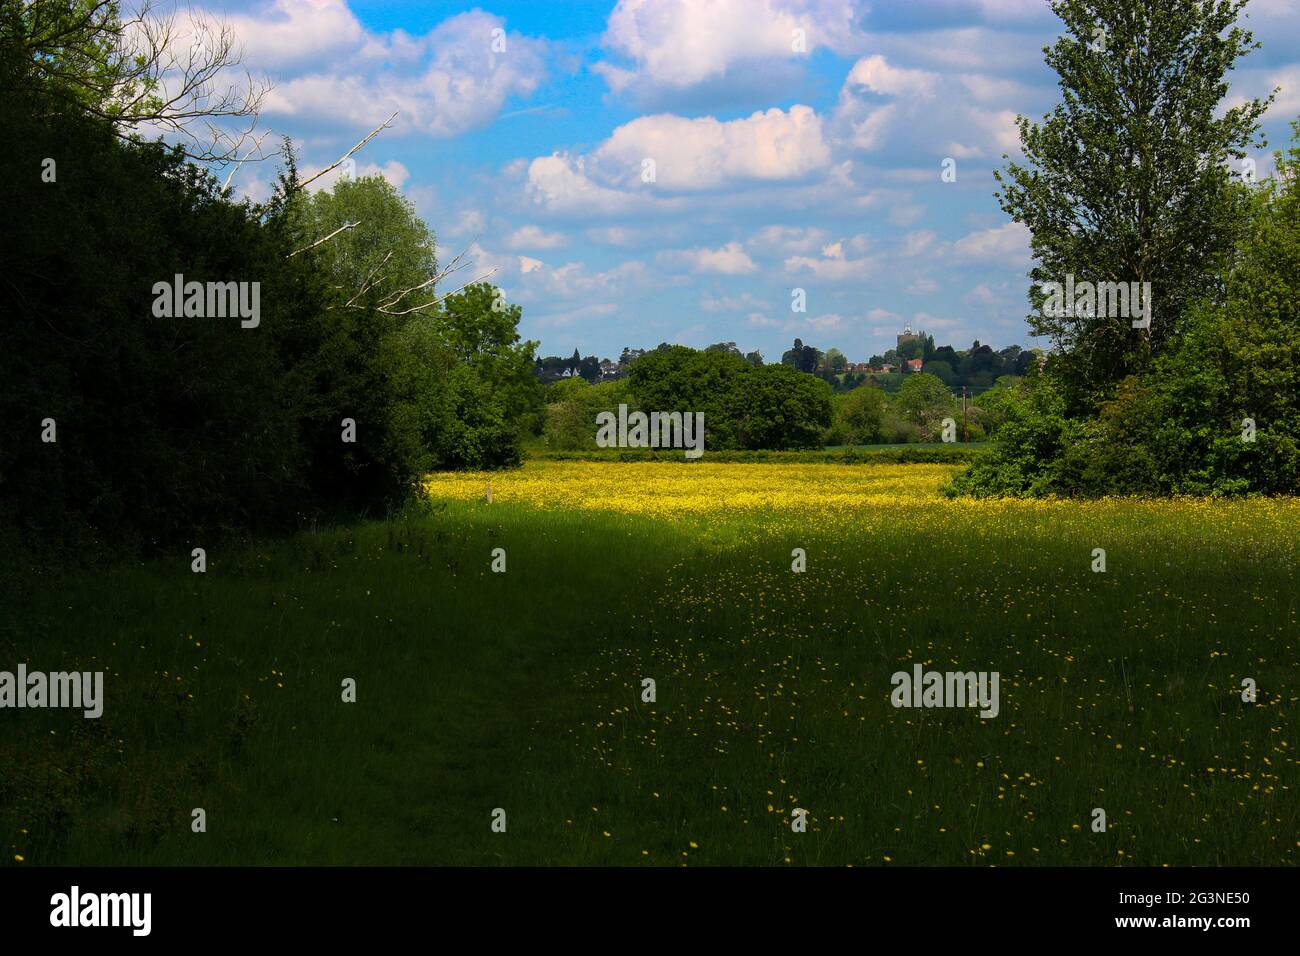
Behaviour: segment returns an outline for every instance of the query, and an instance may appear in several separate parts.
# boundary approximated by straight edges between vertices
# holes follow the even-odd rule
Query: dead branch
[[[359,222],[347,222],[334,231],[309,245],[288,254],[285,258],[288,259],[318,246],[326,242],[335,236],[344,231],[352,229],[359,225]]]
[[[304,188],[312,182],[341,165],[351,156],[362,148],[384,129],[390,128],[392,120],[397,116],[399,111],[394,111],[390,117],[373,130],[335,162],[299,183],[299,188]]]

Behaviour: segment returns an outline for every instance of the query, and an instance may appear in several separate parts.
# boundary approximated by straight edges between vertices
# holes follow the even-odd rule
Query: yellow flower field
[[[962,466],[943,464],[701,463],[647,462],[532,461],[515,471],[433,473],[426,478],[425,489],[431,499],[483,503],[490,482],[493,502],[553,511],[602,512],[671,521],[732,519],[769,524],[806,520],[814,514],[838,527],[875,526],[886,513],[894,520],[957,523],[978,534],[1033,520],[1082,531],[1118,523],[1145,537],[1152,534],[1235,545],[1254,540],[1294,549],[1300,520],[1300,499],[1223,500],[1188,498],[1165,500],[1102,499],[1093,501],[947,499],[940,490]]]

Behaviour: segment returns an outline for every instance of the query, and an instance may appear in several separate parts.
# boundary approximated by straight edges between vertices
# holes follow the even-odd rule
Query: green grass
[[[1279,864],[1300,862],[1300,801],[1296,800],[1297,535],[1224,536],[1213,518],[1133,503],[1081,526],[1037,512],[984,533],[934,504],[881,515],[869,535],[816,522],[752,523],[736,517],[662,524],[635,518],[463,503],[249,548],[210,551],[207,574],[191,574],[188,556],[75,576],[13,598],[0,621],[0,668],[107,669],[108,702],[101,721],[51,711],[0,711],[0,825],[7,865],[100,864],[880,864]],[[1001,715],[982,721],[974,711],[892,709],[890,675],[916,660],[938,669],[1001,671]],[[1110,541],[1108,574],[1089,574],[1086,555],[1098,539]],[[1240,702],[1241,676],[1258,680],[1259,702]],[[808,549],[808,573],[790,573],[791,548]],[[508,573],[489,572],[492,548],[507,548]],[[790,810],[809,810],[808,833],[791,833]],[[1089,832],[1093,807],[1107,810],[1108,833]],[[206,809],[208,833],[190,832],[191,808]],[[640,702],[641,678],[657,680],[657,703]],[[490,814],[506,809],[508,833],[491,833]],[[357,680],[358,702],[342,703],[340,682]]]

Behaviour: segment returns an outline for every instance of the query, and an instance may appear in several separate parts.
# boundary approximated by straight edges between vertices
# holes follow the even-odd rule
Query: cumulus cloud
[[[846,85],[861,87],[873,93],[889,96],[905,96],[929,98],[934,96],[940,79],[938,75],[928,71],[896,67],[889,65],[884,56],[875,55],[858,60],[854,65],[845,80]]]
[[[797,105],[786,111],[775,108],[736,120],[720,121],[712,117],[687,118],[670,114],[641,117],[617,128],[594,153],[594,160],[611,180],[626,186],[642,181],[646,160],[654,161],[655,183],[664,189],[684,191],[734,186],[738,180],[795,180],[828,165],[831,153],[823,136],[821,119],[810,107]]]
[[[785,269],[792,273],[808,272],[820,279],[836,281],[867,278],[875,267],[875,263],[867,259],[855,260],[848,260],[841,258],[815,258],[798,256],[785,259]]]
[[[743,275],[757,272],[757,266],[739,243],[734,241],[717,248],[711,249],[706,247],[684,250],[667,251],[659,254],[657,261],[664,267],[684,267],[695,273],[723,275]]]
[[[293,35],[288,55],[265,52],[280,77],[263,104],[266,116],[370,128],[395,111],[400,115],[389,132],[393,135],[415,132],[443,139],[484,125],[496,117],[509,97],[531,95],[545,75],[546,43],[517,34],[504,34],[505,52],[493,51],[494,30],[505,31],[502,18],[477,10],[448,18],[423,37],[413,38],[400,33],[386,36],[368,35],[335,0],[310,0],[340,26],[334,33],[301,26],[298,5],[283,0],[261,16],[245,18],[240,35],[253,40],[246,62],[260,68],[265,34],[274,37],[282,32]]]
[[[595,182],[587,173],[585,157],[556,152],[550,156],[536,158],[528,164],[525,188],[531,201],[549,211],[561,213],[616,214],[647,210],[656,204],[655,197],[647,191],[639,193],[611,188]]]
[[[265,69],[290,70],[304,66],[319,58],[353,53],[367,44],[366,31],[350,10],[345,0],[276,0],[250,13],[239,13],[222,17],[239,38],[245,60]]]
[[[934,71],[893,65],[881,53],[857,60],[846,76],[835,110],[827,124],[831,143],[869,154],[890,149],[901,155],[915,156],[919,152],[965,159],[1011,152],[1017,149],[1016,109],[1000,108],[1005,104],[1024,104],[1028,90],[1018,83],[975,72]]]
[[[604,61],[593,67],[615,93],[636,93],[645,98],[735,78],[739,74],[760,74],[826,47],[842,53],[862,41],[856,23],[860,12],[854,0],[620,0],[608,19],[602,46],[627,65]],[[796,49],[801,36],[803,49]]]
[[[534,249],[546,250],[558,248],[567,244],[567,236],[557,232],[548,232],[535,225],[525,225],[515,230],[506,238],[506,247],[517,250]]]
[[[832,154],[823,136],[820,117],[809,107],[795,105],[787,111],[773,109],[725,122],[711,117],[689,118],[665,114],[642,117],[620,126],[589,154],[558,153],[533,159],[526,167],[525,190],[532,202],[554,213],[604,215],[684,209],[683,200],[669,195],[723,189],[735,194],[744,183],[791,183],[828,168]],[[618,244],[619,233],[607,233],[604,239]]]
[[[1007,265],[1027,264],[1030,260],[1030,230],[1018,222],[1010,222],[1001,226],[970,233],[952,244],[951,249],[953,258],[959,262],[1001,263]]]
[[[753,250],[764,253],[777,253],[786,255],[810,253],[825,244],[828,234],[824,228],[781,225],[767,225],[745,242],[746,246]]]

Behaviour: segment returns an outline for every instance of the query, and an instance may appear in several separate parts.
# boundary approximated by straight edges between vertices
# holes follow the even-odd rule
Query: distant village
[[[1045,359],[1044,350],[1013,345],[997,351],[977,340],[969,348],[960,350],[947,345],[936,347],[932,337],[907,325],[896,337],[896,346],[863,362],[852,362],[834,346],[824,352],[798,338],[781,357],[781,363],[825,379],[838,391],[845,391],[870,382],[888,387],[897,385],[903,376],[923,372],[933,374],[950,386],[988,388],[1002,375],[1020,376]],[[582,355],[576,348],[571,357],[550,356],[537,358],[533,372],[545,383],[579,377],[595,385],[625,377],[633,361],[650,351],[664,351],[672,346],[663,342],[654,350],[624,348],[618,360]],[[731,353],[757,366],[766,363],[760,351],[743,352],[733,341],[709,345],[704,351]]]

